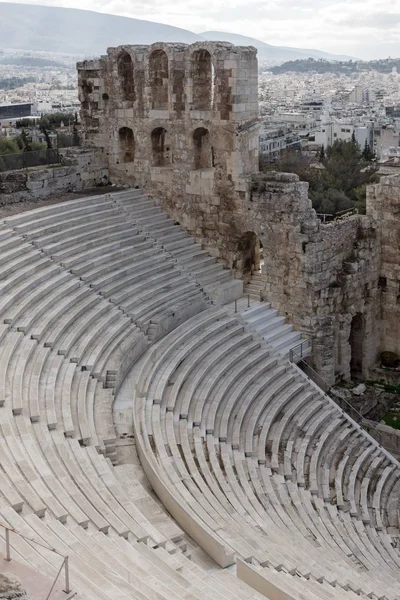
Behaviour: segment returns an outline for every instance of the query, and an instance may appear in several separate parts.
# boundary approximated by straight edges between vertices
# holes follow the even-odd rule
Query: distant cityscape
[[[261,66],[259,81],[260,115],[262,126],[260,137],[260,151],[272,159],[277,157],[286,148],[298,147],[310,152],[316,152],[333,144],[335,140],[351,140],[354,136],[362,150],[366,143],[380,162],[390,165],[399,163],[400,155],[400,75],[397,71],[397,67],[393,67],[390,73],[383,73],[376,70],[357,71],[346,74],[339,72],[295,72],[291,71],[275,74],[265,66]]]
[[[316,153],[333,144],[335,140],[349,140],[355,138],[362,150],[367,144],[379,162],[388,167],[400,166],[400,75],[395,65],[389,72],[380,72],[370,63],[371,68],[343,72],[343,68],[331,68],[336,63],[327,63],[326,72],[321,72],[321,61],[315,61],[316,67],[312,69],[313,61],[300,61],[288,63],[278,68],[265,61],[260,61],[259,70],[260,130],[260,151],[267,160],[275,161],[281,153],[289,149],[300,149],[309,153]],[[0,55],[0,136],[12,138],[20,134],[20,129],[16,127],[16,120],[26,117],[31,119],[33,128],[35,120],[42,116],[56,113],[79,114],[80,104],[78,98],[76,62],[81,56],[39,52],[20,52],[5,49]],[[70,129],[72,123],[65,121],[62,126]]]

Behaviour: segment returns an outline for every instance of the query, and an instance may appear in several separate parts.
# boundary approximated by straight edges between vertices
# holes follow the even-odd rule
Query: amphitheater
[[[71,589],[57,597],[94,600],[137,599],[316,600],[365,598],[394,600],[400,598],[399,506],[400,464],[344,412],[295,364],[293,350],[300,347],[310,354],[313,348],[266,299],[262,276],[269,266],[264,244],[264,265],[243,290],[243,280],[211,253],[176,219],[176,209],[167,211],[168,198],[155,195],[150,176],[160,177],[160,165],[148,170],[147,188],[135,187],[85,197],[16,214],[2,220],[0,232],[0,266],[1,272],[0,523],[22,534],[10,533],[12,559],[53,580],[60,569],[61,557],[68,556]],[[292,175],[269,177],[273,187],[298,185]],[[120,164],[109,161],[110,177],[117,179]]]

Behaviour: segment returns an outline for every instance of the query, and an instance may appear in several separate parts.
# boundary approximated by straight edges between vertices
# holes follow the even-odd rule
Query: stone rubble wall
[[[246,181],[245,191],[235,194],[233,201],[221,189],[218,202],[211,202],[207,196],[199,194],[194,204],[190,195],[174,201],[164,196],[160,187],[157,195],[163,207],[215,256],[228,266],[235,269],[238,277],[244,272],[240,241],[247,232],[255,232],[261,241],[265,261],[262,274],[264,297],[297,328],[313,340],[313,367],[331,384],[338,376],[350,377],[351,346],[349,341],[352,321],[357,314],[362,315],[363,328],[361,354],[362,374],[367,378],[369,370],[377,361],[380,345],[380,298],[379,279],[380,249],[379,232],[370,217],[358,215],[328,224],[321,224],[308,197],[308,185],[293,174],[270,173],[254,175]]]
[[[349,339],[352,320],[356,314],[361,314],[363,322],[362,365],[363,374],[367,376],[368,370],[376,361],[380,335],[379,320],[379,293],[378,284],[380,257],[379,236],[373,223],[368,217],[358,215],[328,224],[321,224],[308,197],[308,183],[300,182],[296,174],[260,174],[253,176],[249,195],[242,208],[239,220],[243,229],[255,231],[262,241],[265,263],[263,267],[264,296],[301,331],[313,339],[313,367],[331,384],[340,374],[349,379],[351,352]]]
[[[398,460],[400,460],[400,431],[383,423],[378,422],[366,419],[362,419],[362,425],[377,442],[386,449]]]
[[[61,150],[62,158],[62,165],[56,166],[0,172],[0,205],[4,205],[39,200],[53,195],[57,195],[73,191],[80,191],[108,184],[108,169],[100,150],[71,148]]]
[[[381,239],[381,259],[380,274],[382,334],[381,351],[391,351],[400,356],[400,175],[395,175],[380,178],[380,183],[367,187],[367,213],[374,221],[379,230]]]

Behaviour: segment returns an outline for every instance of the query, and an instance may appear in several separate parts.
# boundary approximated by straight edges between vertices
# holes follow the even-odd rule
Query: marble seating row
[[[123,229],[121,214],[111,222],[114,209],[105,198],[92,198],[18,215],[0,226],[0,275],[4,292],[0,300],[1,335],[0,386],[0,519],[3,523],[70,556],[71,580],[79,598],[97,599],[134,598],[152,600],[156,598],[259,600],[263,597],[229,573],[204,571],[185,556],[182,531],[131,472],[131,483],[140,493],[142,510],[134,503],[116,476],[111,461],[115,454],[111,407],[116,380],[147,347],[149,340],[140,326],[187,300],[193,305],[200,298],[199,311],[204,307],[204,296],[195,280],[184,275],[173,260],[130,226]],[[12,534],[11,547],[21,562],[53,577],[60,567],[60,558],[49,550]]]
[[[400,560],[398,550],[385,529],[388,525],[386,506],[381,493],[377,499],[379,481],[389,465],[398,474],[398,466],[330,400],[308,382],[307,378],[291,365],[263,348],[262,343],[238,327],[234,316],[211,308],[182,325],[148,350],[143,361],[135,367],[137,383],[134,420],[140,457],[152,484],[175,491],[175,499],[190,517],[202,526],[211,548],[217,548],[214,559],[222,561],[234,552],[246,559],[249,555],[262,562],[269,561],[319,577],[371,593],[394,598],[400,592],[395,574]],[[172,504],[169,508],[179,521],[179,511]],[[379,519],[375,517],[373,505],[379,505]],[[378,520],[385,523],[383,530],[378,527]]]

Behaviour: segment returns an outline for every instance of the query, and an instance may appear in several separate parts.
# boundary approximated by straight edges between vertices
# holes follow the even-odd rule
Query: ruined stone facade
[[[104,148],[112,182],[145,187],[179,223],[238,276],[248,280],[253,270],[258,268],[261,247],[265,261],[262,270],[263,296],[300,330],[313,339],[313,365],[330,384],[339,376],[367,376],[382,350],[392,349],[400,353],[398,308],[400,264],[392,240],[394,234],[399,240],[400,218],[396,215],[400,186],[393,197],[393,183],[384,181],[370,193],[367,216],[356,215],[330,224],[322,224],[313,209],[308,194],[308,185],[291,174],[258,174],[258,143],[257,62],[255,48],[205,42],[191,45],[161,44],[112,48],[99,60],[77,63],[86,145]],[[397,222],[395,235],[392,220]]]
[[[112,182],[143,186],[163,198],[170,208],[177,208],[188,200],[193,206],[217,207],[222,203],[233,208],[237,193],[244,188],[243,177],[258,170],[258,133],[257,68],[256,49],[249,47],[236,47],[230,44],[204,42],[191,45],[161,43],[148,46],[124,46],[108,49],[107,55],[97,60],[78,63],[79,90],[82,107],[81,115],[85,128],[85,141],[87,145],[104,147],[107,156]],[[182,224],[190,230],[197,230],[196,216],[182,214]],[[209,216],[212,220],[216,214],[214,208]]]

